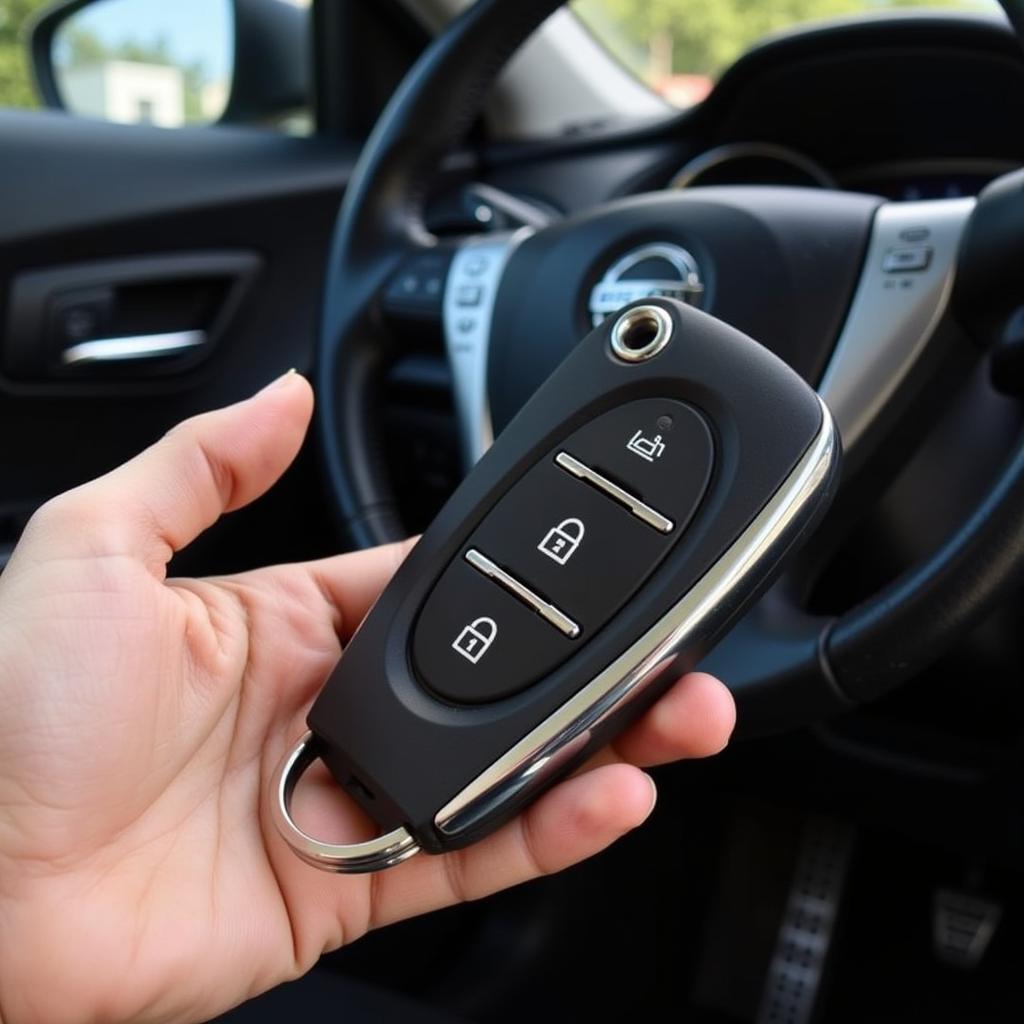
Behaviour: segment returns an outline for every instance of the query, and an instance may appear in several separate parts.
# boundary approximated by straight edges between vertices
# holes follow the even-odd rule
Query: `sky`
[[[164,38],[175,61],[183,65],[203,64],[208,80],[218,81],[230,76],[233,62],[233,8],[229,0],[104,0],[74,15],[68,23],[72,28],[83,29],[95,35],[105,44],[113,46],[126,42],[149,44]],[[299,0],[296,6],[307,6]]]

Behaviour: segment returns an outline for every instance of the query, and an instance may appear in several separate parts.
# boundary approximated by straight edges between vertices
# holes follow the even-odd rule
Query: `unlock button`
[[[420,679],[431,692],[454,704],[476,704],[496,700],[523,690],[555,668],[578,648],[574,641],[502,587],[460,558],[447,569],[426,601],[415,628],[412,644],[412,659]]]
[[[462,629],[453,644],[453,649],[464,657],[472,664],[477,664],[483,656],[490,648],[497,636],[497,623],[490,617],[480,617]]]

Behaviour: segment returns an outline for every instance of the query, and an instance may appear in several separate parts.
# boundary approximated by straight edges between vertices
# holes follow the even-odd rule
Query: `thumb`
[[[72,557],[125,554],[140,559],[161,576],[173,553],[183,548],[224,513],[246,505],[271,488],[298,454],[311,417],[314,396],[307,381],[292,370],[246,401],[186,420],[141,454],[106,475],[55,498],[41,509],[26,530],[45,542],[48,557]]]

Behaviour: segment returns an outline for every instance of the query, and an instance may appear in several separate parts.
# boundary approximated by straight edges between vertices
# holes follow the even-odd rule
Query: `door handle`
[[[200,348],[208,343],[207,331],[202,330],[183,331],[90,340],[76,344],[64,350],[61,355],[62,365],[69,366],[98,363],[115,364],[165,357]]]
[[[245,250],[225,250],[105,260],[21,273],[12,279],[5,325],[0,322],[0,388],[7,377],[80,393],[116,384],[119,392],[160,379],[187,387],[189,377],[215,350],[228,331],[263,263],[258,253]]]

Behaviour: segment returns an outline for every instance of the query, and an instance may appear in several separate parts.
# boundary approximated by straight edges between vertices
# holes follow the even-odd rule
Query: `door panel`
[[[141,126],[118,126],[51,113],[0,111],[0,340],[5,350],[26,338],[9,336],[8,307],[16,282],[25,275],[115,261],[118,267],[174,265],[183,258],[249,255],[254,275],[220,325],[217,344],[203,360],[186,360],[161,374],[105,373],[102,366],[74,379],[0,378],[0,549],[14,538],[26,512],[46,498],[118,464],[189,414],[246,396],[281,371],[311,367],[323,269],[331,227],[356,154],[354,146],[318,139],[297,139],[249,129],[217,128],[169,131]],[[315,503],[316,476],[308,452],[293,476],[302,486],[272,499],[274,522],[261,522],[265,557],[296,553],[284,523],[294,520],[293,502]],[[166,308],[152,323],[172,322],[176,295],[172,273],[163,291],[137,291],[135,307],[162,302]],[[209,567],[222,569],[245,563],[243,541],[234,553],[219,542]]]

